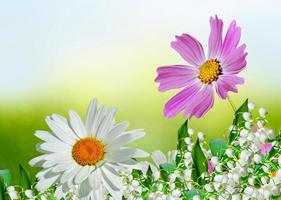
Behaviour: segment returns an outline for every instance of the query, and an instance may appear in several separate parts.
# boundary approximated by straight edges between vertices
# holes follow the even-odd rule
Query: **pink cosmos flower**
[[[224,38],[222,39],[223,21],[216,16],[210,18],[211,31],[209,37],[208,52],[208,56],[206,57],[202,46],[200,42],[189,34],[183,34],[180,36],[176,36],[176,41],[171,42],[171,47],[176,50],[189,65],[176,65],[162,66],[157,69],[158,75],[155,81],[160,83],[159,91],[163,92],[172,89],[183,88],[183,90],[170,99],[165,106],[164,113],[166,117],[170,118],[175,117],[178,113],[183,112],[183,115],[191,117],[195,115],[198,119],[203,116],[213,107],[214,101],[214,89],[221,99],[226,99],[228,91],[236,92],[238,91],[236,85],[244,83],[244,79],[236,75],[246,67],[246,59],[247,53],[245,52],[246,44],[239,45],[241,33],[241,28],[237,26],[235,20],[231,23]]]
[[[272,148],[272,144],[270,143],[263,143],[265,144],[261,144],[261,153],[265,156],[269,153]]]
[[[208,164],[208,171],[210,174],[214,172],[213,171],[215,170],[215,167],[213,163],[211,162],[213,161],[209,161]]]

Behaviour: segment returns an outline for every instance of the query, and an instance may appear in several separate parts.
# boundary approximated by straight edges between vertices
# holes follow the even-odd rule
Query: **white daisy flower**
[[[154,162],[158,167],[162,164],[167,163],[174,164],[175,162],[176,157],[177,153],[177,151],[176,150],[170,151],[169,150],[167,158],[166,156],[162,151],[158,150],[154,151],[151,155],[151,157]]]
[[[98,110],[97,105],[97,100],[93,100],[89,106],[84,124],[78,114],[73,111],[69,111],[69,121],[60,115],[54,114],[46,118],[46,122],[52,131],[36,131],[35,135],[44,141],[36,146],[38,151],[44,154],[33,159],[29,162],[31,166],[35,166],[44,168],[36,176],[39,180],[36,187],[39,191],[44,191],[54,184],[58,184],[55,194],[57,198],[63,197],[70,191],[78,190],[79,199],[94,197],[100,199],[101,193],[104,189],[111,194],[114,199],[122,199],[122,180],[119,174],[121,170],[136,166],[136,161],[132,158],[145,157],[149,154],[139,149],[124,147],[123,146],[131,142],[144,136],[143,130],[139,129],[125,132],[129,124],[127,121],[115,124],[115,117],[116,109],[113,108],[106,112],[106,106],[101,106]]]

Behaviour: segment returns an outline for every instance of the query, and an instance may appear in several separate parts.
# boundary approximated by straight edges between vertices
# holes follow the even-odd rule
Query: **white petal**
[[[35,132],[35,136],[46,142],[54,143],[58,142],[58,143],[63,141],[60,140],[49,132],[48,131],[44,131],[38,130]]]
[[[37,184],[36,185],[36,189],[39,191],[44,191],[50,187],[50,186],[54,184],[59,177],[59,175],[53,177],[52,178],[46,179],[43,178],[39,180]]]
[[[105,116],[106,114],[106,106],[102,105],[104,106],[102,106],[98,109],[94,120],[92,125],[91,130],[90,132],[92,136],[96,137],[97,131],[99,126],[101,122]]]
[[[94,124],[94,120],[96,116],[97,110],[97,103],[98,103],[97,99],[93,99],[95,100],[92,100],[89,106],[87,111],[85,123],[85,127],[89,135],[90,131],[91,133],[92,125]]]
[[[116,108],[113,108],[109,110],[107,114],[101,122],[98,128],[97,132],[96,137],[102,140],[103,140],[103,139],[108,133],[111,128],[112,130],[114,118],[114,114],[116,113]]]
[[[74,134],[72,130],[69,127],[69,126],[59,121],[55,121],[53,120],[49,117],[47,117],[46,120],[46,122],[55,135],[62,141],[70,145],[74,144],[76,142],[77,138]]]
[[[57,121],[63,123],[68,126],[68,122],[66,118],[58,114],[52,114],[51,118],[55,121]]]
[[[105,154],[106,159],[113,162],[123,162],[127,160],[132,157],[136,158],[139,157],[147,157],[149,154],[146,152],[142,150],[138,149],[127,148],[123,148],[116,151]]]
[[[49,169],[44,169],[38,172],[35,177],[39,179],[40,179],[44,178],[45,174],[52,170],[52,168],[47,168]]]
[[[82,198],[88,197],[89,196],[91,191],[92,191],[92,187],[91,189],[89,182],[88,183],[88,179],[87,179],[83,181],[79,187],[79,199]]]
[[[92,167],[88,166],[83,166],[75,177],[74,181],[75,181],[76,184],[80,184],[81,183],[87,178],[88,178],[89,175],[93,169]]]
[[[89,176],[89,183],[93,189],[94,190],[98,190],[96,189],[100,188],[101,184],[101,174],[100,170],[96,169],[96,170],[92,172]]]
[[[177,150],[171,150],[173,151],[169,151],[168,154],[168,162],[170,163],[174,163],[176,158],[177,152]]]
[[[114,200],[121,200],[122,198],[122,194],[120,190],[118,188],[114,187],[110,181],[106,176],[106,175],[102,173],[103,174],[103,178],[102,180],[105,187],[112,196]]]
[[[52,171],[54,172],[58,172],[65,171],[73,167],[74,166],[76,166],[76,163],[72,160],[67,160],[63,162],[61,162],[54,167]]]
[[[54,153],[46,154],[44,159],[47,160],[55,160],[60,161],[58,160],[72,159],[71,152],[56,152]]]
[[[103,165],[100,169],[102,173],[103,177],[106,176],[112,184],[113,185],[120,190],[122,189],[122,181],[120,177],[116,171],[111,167],[109,165],[105,164],[106,165]]]
[[[44,159],[46,155],[41,155],[37,157],[36,157],[29,161],[29,165],[31,165],[33,167],[41,167],[42,165],[45,161]]]
[[[113,151],[117,149],[118,149],[124,145],[125,145],[138,139],[143,137],[145,134],[144,132],[136,131],[133,131],[129,132],[125,133],[127,134],[123,134],[117,138],[111,141],[110,142],[106,147],[108,153],[109,152]]]
[[[98,200],[105,199],[105,190],[104,190],[102,185],[100,185],[99,188],[93,191],[92,199],[94,200]]]
[[[61,182],[64,183],[68,181],[68,180],[72,180],[77,174],[80,170],[81,168],[81,166],[77,166],[71,169],[66,170],[63,174],[61,178]]]
[[[167,158],[166,157],[162,151],[157,150],[157,151],[152,152],[151,157],[156,165],[159,166],[159,165],[167,162]]]
[[[80,117],[76,112],[71,110],[70,112],[69,110],[70,122],[71,126],[75,132],[80,138],[84,138],[87,137],[87,133],[84,125]]]
[[[129,124],[129,122],[125,121],[122,122],[117,124],[109,131],[108,136],[109,137],[106,137],[102,140],[106,143],[108,143],[108,141],[112,140],[119,136],[128,128]]]
[[[70,146],[63,143],[43,143],[41,144],[40,144],[39,148],[46,151],[51,152],[71,152],[72,148]]]

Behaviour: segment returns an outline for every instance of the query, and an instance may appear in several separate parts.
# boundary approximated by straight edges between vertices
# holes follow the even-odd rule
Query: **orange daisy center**
[[[72,149],[72,156],[75,161],[79,164],[83,166],[90,165],[94,165],[100,161],[103,160],[105,152],[105,149],[103,143],[95,138],[92,138],[88,137],[90,138],[85,138],[80,140],[75,143]]]
[[[222,73],[222,70],[219,62],[215,59],[209,59],[211,60],[207,60],[203,65],[199,67],[199,72],[198,77],[203,83],[208,84],[212,83],[212,82],[217,80],[219,75],[223,74]]]

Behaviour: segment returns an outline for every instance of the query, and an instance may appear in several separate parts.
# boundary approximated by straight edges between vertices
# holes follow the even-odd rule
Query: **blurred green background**
[[[280,38],[281,32],[280,24],[281,16],[279,9],[281,5],[279,1],[239,1],[243,6],[235,1],[214,1],[210,2],[196,1],[141,1],[82,1],[17,1],[5,2],[0,8],[0,24],[3,29],[0,34],[1,45],[0,50],[0,90],[1,94],[0,105],[0,168],[8,168],[12,170],[16,180],[18,163],[22,163],[33,174],[38,170],[28,166],[27,162],[38,154],[35,150],[35,144],[40,141],[33,136],[36,129],[48,130],[44,120],[47,115],[57,113],[67,116],[68,109],[74,109],[83,117],[91,98],[98,98],[100,103],[118,107],[117,121],[128,120],[131,128],[144,128],[147,134],[144,138],[133,144],[150,152],[159,149],[166,151],[175,148],[177,129],[184,120],[181,115],[168,121],[162,113],[164,103],[177,91],[162,93],[157,92],[158,85],[154,83],[157,67],[161,65],[186,63],[169,46],[175,35],[187,32],[198,38],[206,47],[209,31],[209,16],[217,14],[224,20],[226,29],[232,19],[236,19],[238,24],[242,27],[242,41],[248,45],[248,66],[241,75],[246,79],[245,85],[239,87],[239,93],[230,95],[238,107],[247,97],[258,106],[267,108],[271,127],[278,131],[281,126],[280,87],[281,59],[280,52],[281,42]],[[213,109],[202,119],[192,119],[189,124],[197,131],[203,131],[208,138],[223,137],[232,121],[233,112],[228,102],[217,98]]]

